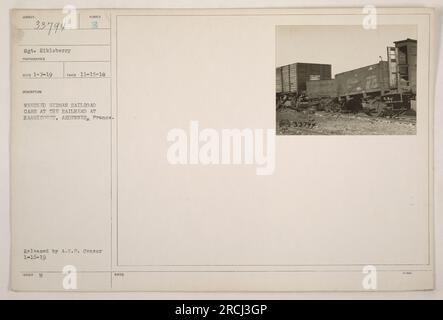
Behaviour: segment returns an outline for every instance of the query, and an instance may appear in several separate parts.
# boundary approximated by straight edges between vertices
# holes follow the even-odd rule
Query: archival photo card
[[[432,9],[377,9],[377,23],[365,28],[368,15],[360,9],[245,9],[201,10],[109,9],[71,9],[72,17],[60,10],[11,10],[11,289],[18,291],[161,291],[192,292],[383,291],[428,290],[434,289],[433,208],[433,52],[434,14]]]

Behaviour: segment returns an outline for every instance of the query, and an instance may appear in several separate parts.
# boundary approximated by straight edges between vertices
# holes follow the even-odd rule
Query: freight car
[[[325,97],[337,99],[341,104],[343,109],[350,109],[355,110],[363,107],[378,111],[379,114],[383,114],[384,110],[406,110],[411,108],[411,101],[415,102],[416,88],[416,67],[417,41],[412,39],[396,41],[394,47],[387,47],[387,61],[380,61],[375,64],[344,72],[335,75],[335,79],[331,79],[330,75],[331,65],[324,65],[308,64],[317,66],[315,72],[304,72],[302,76],[298,76],[297,70],[300,68],[298,63],[282,67],[276,69],[277,89],[277,104],[289,99],[298,101],[299,97],[306,95],[308,100]]]
[[[406,110],[411,109],[411,101],[415,102],[416,90],[416,69],[417,41],[412,39],[408,39],[400,41],[396,41],[394,47],[387,47],[387,61],[381,61],[375,64],[334,75],[337,89],[337,97],[343,101],[345,107],[353,109],[357,106],[364,106],[377,111],[382,114],[387,110]]]
[[[306,90],[306,82],[310,80],[322,80],[331,79],[331,64],[301,63],[294,63],[292,64],[283,66],[276,68],[276,90],[277,94],[281,94],[297,92],[300,93]]]
[[[417,66],[411,65],[400,67],[399,60],[399,47],[388,47],[388,61],[381,61],[375,64],[345,72],[337,74],[335,76],[337,91],[337,96],[342,100],[351,101],[355,104],[360,104],[366,101],[377,102],[376,110],[381,108],[397,110],[410,109],[411,105],[410,101],[415,99],[415,72],[411,71]],[[402,42],[408,41],[411,44],[414,40],[409,39]],[[413,77],[413,85],[410,83]]]
[[[292,64],[283,66],[276,68],[276,100],[277,108],[283,106],[296,108],[301,106],[305,107],[307,106],[307,102],[305,98],[306,86],[307,81],[314,80],[320,80],[331,79],[331,64],[303,63],[294,63]]]

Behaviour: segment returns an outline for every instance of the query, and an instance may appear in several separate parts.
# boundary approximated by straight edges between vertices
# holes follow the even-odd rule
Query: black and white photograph
[[[378,26],[374,29],[366,29],[362,26],[286,26],[276,26],[276,131],[278,135],[416,135],[416,130],[417,48],[417,33],[413,25]]]

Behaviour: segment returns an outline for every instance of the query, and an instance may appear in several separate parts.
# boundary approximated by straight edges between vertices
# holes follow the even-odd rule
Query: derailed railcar
[[[384,105],[389,108],[395,110],[411,109],[411,100],[415,100],[416,92],[416,71],[417,41],[413,39],[408,39],[400,41],[396,41],[394,47],[387,47],[387,61],[381,61],[375,64],[334,75],[337,87],[337,95],[342,99],[354,101],[356,103],[368,101],[373,102],[375,97],[377,105]]]
[[[307,87],[307,81],[314,80],[320,80],[331,79],[331,74],[332,68],[330,64],[304,63],[293,63],[293,64],[282,66],[276,68],[276,102],[277,108],[286,107],[298,108],[306,105],[305,95]]]
[[[374,109],[380,109],[381,107],[385,109],[400,110],[410,109],[411,105],[410,101],[415,98],[415,94],[407,84],[399,78],[399,74],[395,65],[393,65],[397,61],[380,61],[379,63],[341,73],[335,75],[335,79],[337,88],[337,96],[353,109],[356,105],[360,105],[366,101],[374,102],[374,98],[376,98],[377,107]]]

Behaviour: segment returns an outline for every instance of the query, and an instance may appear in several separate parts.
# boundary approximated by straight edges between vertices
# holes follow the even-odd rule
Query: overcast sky
[[[297,62],[318,63],[332,64],[332,75],[357,68],[377,63],[380,60],[379,55],[386,61],[386,47],[394,45],[393,41],[403,40],[407,38],[417,39],[416,32],[416,27],[412,25],[404,25],[400,26],[380,26],[375,30],[366,30],[361,26],[276,26],[276,67]]]

